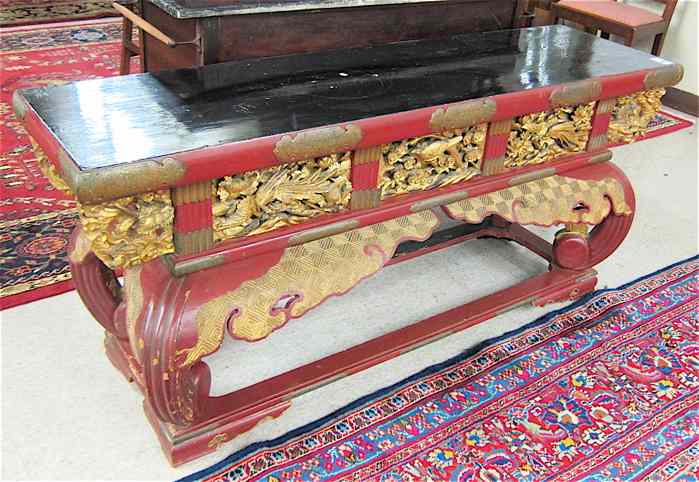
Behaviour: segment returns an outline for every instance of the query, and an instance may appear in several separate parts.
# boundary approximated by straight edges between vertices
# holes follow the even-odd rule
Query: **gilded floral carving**
[[[382,155],[379,188],[383,197],[415,191],[426,190],[467,180],[481,173],[480,169],[482,160],[487,128],[487,124],[483,123],[464,129],[456,129],[386,144],[382,148]]]
[[[554,110],[529,114],[514,118],[508,141],[505,164],[505,168],[515,168],[544,163],[562,155],[578,152],[585,150],[591,128],[594,106],[594,101],[583,105],[561,107]]]
[[[173,235],[173,225],[174,213],[169,190],[155,192],[126,197],[104,203],[79,205],[79,212],[84,234],[90,241],[92,251],[110,268],[131,267],[169,253],[174,252]]]
[[[611,143],[629,143],[634,141],[637,137],[645,134],[650,122],[660,109],[661,105],[661,99],[665,92],[664,88],[659,88],[640,92],[631,95],[618,98],[611,116],[608,133],[608,138]]]
[[[352,186],[349,178],[351,166],[351,152],[335,154],[299,162],[286,164],[226,177],[220,180],[216,188],[213,208],[214,220],[214,239],[219,240],[262,233],[282,227],[302,222],[320,214],[340,211],[348,206],[350,199]]]

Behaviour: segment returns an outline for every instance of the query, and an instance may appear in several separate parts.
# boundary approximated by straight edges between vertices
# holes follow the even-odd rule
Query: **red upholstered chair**
[[[554,24],[560,19],[572,21],[585,27],[586,31],[596,34],[597,30],[601,31],[603,37],[608,38],[610,34],[622,37],[626,45],[631,46],[638,37],[655,35],[652,52],[655,56],[660,54],[668,27],[676,6],[677,0],[654,0],[666,4],[662,16],[641,8],[612,0],[561,0],[551,5]]]

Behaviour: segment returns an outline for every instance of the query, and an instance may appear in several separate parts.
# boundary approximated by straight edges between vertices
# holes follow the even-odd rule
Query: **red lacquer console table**
[[[660,105],[663,88],[681,80],[682,66],[561,26],[496,32],[220,64],[197,68],[90,81],[18,92],[13,107],[35,141],[39,162],[57,187],[72,192],[80,204],[81,227],[75,234],[69,255],[74,279],[83,302],[105,329],[109,359],[144,392],[146,412],[172,462],[178,464],[208,452],[267,417],[279,417],[298,394],[381,362],[526,303],[538,305],[577,298],[595,288],[595,266],[616,249],[629,231],[635,208],[633,191],[625,175],[610,162],[609,142],[629,141],[643,132]],[[436,246],[393,257],[403,241],[432,242],[440,210],[464,225],[462,239],[488,236],[511,239],[549,261],[550,270],[504,290],[226,395],[210,396],[211,373],[203,358],[217,351],[226,336],[256,342],[334,295],[341,295],[388,264],[413,257]],[[536,236],[522,226],[562,226],[552,241]],[[123,286],[114,273],[120,269],[124,272]]]

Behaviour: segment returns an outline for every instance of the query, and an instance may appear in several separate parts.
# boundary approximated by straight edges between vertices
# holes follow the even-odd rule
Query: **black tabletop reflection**
[[[642,52],[562,26],[536,28],[461,35],[441,40],[401,42],[368,48],[343,50],[216,64],[198,68],[85,81],[24,91],[24,95],[82,170],[126,163],[177,152],[437,105],[608,75],[621,74],[660,66],[667,62]]]

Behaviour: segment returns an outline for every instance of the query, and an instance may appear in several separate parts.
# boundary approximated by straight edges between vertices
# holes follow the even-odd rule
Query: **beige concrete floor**
[[[169,467],[141,410],[141,395],[126,383],[105,358],[102,346],[102,332],[73,292],[3,311],[0,326],[2,353],[2,479],[94,480],[105,479],[170,480],[213,464],[233,451],[252,442],[272,438],[320,417],[358,398],[456,354],[482,341],[533,320],[555,307],[519,309],[298,398],[280,419],[262,425],[219,448],[219,452],[174,470]],[[213,393],[221,393],[297,364],[302,357],[316,357],[321,353],[340,348],[351,337],[364,337],[378,325],[368,320],[408,323],[433,311],[471,299],[543,269],[543,264],[511,243],[481,239],[391,267],[376,278],[311,313],[308,319],[295,320],[264,342],[256,344],[227,340],[220,352],[206,359],[214,371]],[[614,149],[614,162],[626,172],[637,193],[637,215],[629,236],[617,252],[599,266],[600,287],[617,286],[673,262],[697,254],[697,131],[695,126],[660,138]],[[371,312],[367,309],[366,297],[373,297]]]

